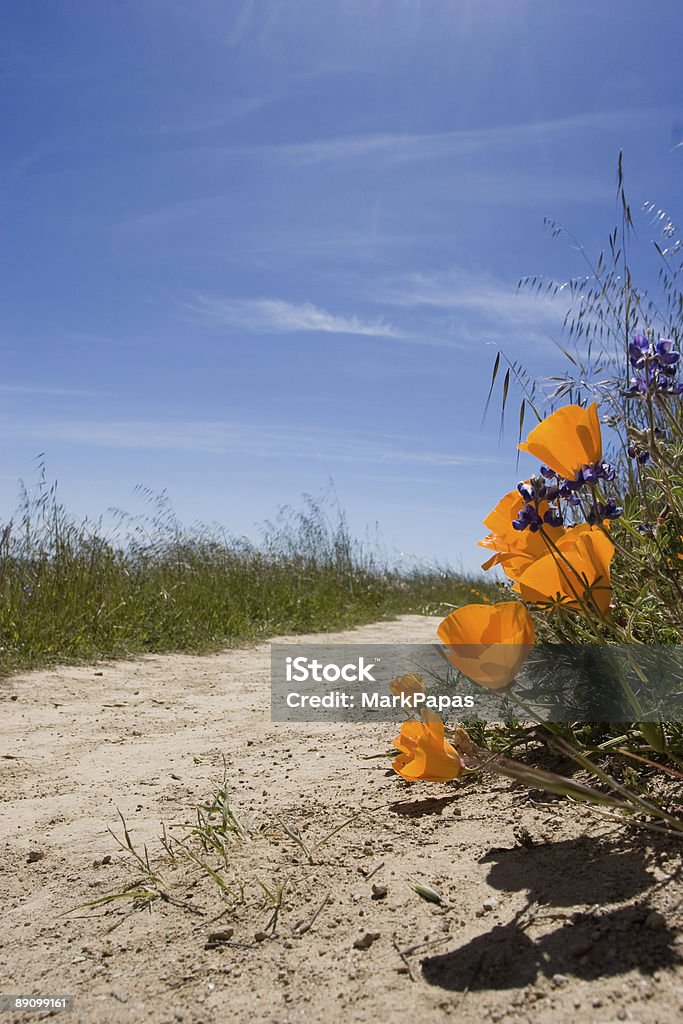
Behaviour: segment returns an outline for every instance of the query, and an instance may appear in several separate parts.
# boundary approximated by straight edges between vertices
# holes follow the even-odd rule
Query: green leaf
[[[494,364],[491,378],[489,391],[487,397],[482,418],[482,425],[485,420],[488,410],[500,364],[501,354],[498,350]]]

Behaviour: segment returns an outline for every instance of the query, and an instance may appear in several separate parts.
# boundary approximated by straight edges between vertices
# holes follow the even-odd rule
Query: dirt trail
[[[669,1024],[683,1015],[683,893],[678,850],[662,838],[619,831],[593,813],[493,780],[451,786],[409,785],[390,772],[388,759],[363,759],[391,748],[392,726],[275,725],[270,721],[269,644],[205,657],[175,655],[30,673],[0,682],[1,730],[0,994],[73,995],[74,1007],[65,1022],[243,1022],[345,1021],[571,1022]],[[220,787],[225,757],[232,806],[259,834],[231,844],[221,875],[237,908],[230,912],[216,884],[188,858],[168,859],[159,841],[163,822],[173,836]],[[146,844],[165,896],[141,911],[129,899],[60,917],[73,906],[146,882],[130,856],[121,850],[107,828],[122,837],[119,809],[138,851]],[[396,621],[296,641],[433,642],[438,620],[409,615]],[[360,810],[366,809],[308,859],[282,827],[297,829],[310,847]],[[428,904],[409,887],[416,876],[440,890],[444,905]],[[0,1018],[27,1022],[41,1015],[11,1013]],[[274,896],[286,884],[273,928]],[[223,930],[223,941],[206,942],[215,930]]]

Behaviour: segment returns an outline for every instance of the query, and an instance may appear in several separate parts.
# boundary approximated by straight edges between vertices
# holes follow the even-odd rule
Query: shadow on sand
[[[431,797],[417,800],[399,801],[392,803],[388,808],[394,813],[400,816],[410,818],[417,818],[434,815],[441,815],[444,809],[451,805],[459,799],[459,794],[438,798]]]
[[[680,965],[681,957],[674,945],[676,935],[659,915],[653,914],[646,895],[656,883],[645,864],[646,850],[587,837],[576,840],[515,849],[493,849],[480,862],[491,863],[488,879],[490,886],[508,892],[528,891],[529,905],[507,924],[497,926],[449,953],[423,959],[422,970],[426,982],[454,991],[518,988],[533,983],[539,976],[570,975],[586,980],[620,975],[635,969],[649,975],[655,969]],[[554,919],[553,907],[566,918],[560,927],[534,938],[527,934],[530,926],[542,927]],[[578,905],[592,908],[584,912],[562,913],[560,909]],[[605,905],[633,899],[632,905],[608,910]]]

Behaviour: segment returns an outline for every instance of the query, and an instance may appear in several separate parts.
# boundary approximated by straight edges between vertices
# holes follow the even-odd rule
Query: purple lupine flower
[[[534,489],[530,482],[525,482],[523,481],[517,484],[517,489],[525,502],[530,503],[534,501],[535,496]]]
[[[668,366],[675,366],[679,361],[680,357],[680,353],[673,349],[673,341],[670,339],[660,339],[655,346],[656,357],[661,367]]]
[[[576,492],[579,488],[571,481],[566,481],[559,487],[559,496],[573,506],[579,505],[580,500],[576,494]]]
[[[624,510],[623,506],[618,506],[615,498],[608,498],[605,503],[602,504],[603,518],[605,518],[613,520],[618,518],[623,514]]]
[[[650,336],[636,334],[630,341],[628,350],[630,366],[643,375],[631,377],[630,388],[626,393],[626,397],[637,397],[644,395],[657,393],[662,394],[680,395],[683,391],[672,379],[676,376],[681,353],[674,349],[674,341],[669,338],[661,338],[655,343]]]
[[[657,380],[656,388],[659,393],[664,393],[677,396],[683,393],[683,383],[674,383],[672,378],[664,375],[660,375]]]
[[[610,464],[606,462],[596,462],[598,463],[584,465],[576,474],[574,480],[564,480],[560,488],[560,494],[564,497],[579,489],[585,484],[589,486],[595,486],[600,479],[609,480],[614,479],[615,473],[614,467]]]
[[[533,504],[528,503],[521,509],[516,518],[512,520],[512,525],[515,530],[522,531],[528,528],[533,532],[537,532],[543,522],[536,509]]]
[[[634,446],[633,444],[629,444],[627,448],[627,452],[630,457],[637,460],[640,465],[646,465],[650,460],[650,455],[648,451],[639,447]]]
[[[596,465],[586,465],[582,467],[581,474],[584,482],[590,486],[594,486],[597,484],[599,477],[598,469]]]
[[[585,481],[581,470],[577,470],[573,479],[561,479],[559,492],[562,497],[567,498],[575,492],[581,489],[584,485]]]
[[[629,397],[637,397],[646,394],[648,390],[648,384],[643,378],[632,377],[630,381],[631,386],[626,394]]]
[[[596,502],[592,509],[586,514],[586,521],[591,525],[596,524],[606,519],[610,520],[614,520],[620,517],[624,511],[623,507],[617,505],[615,498],[610,498],[603,502]]]
[[[634,369],[640,369],[645,365],[645,361],[649,346],[649,342],[646,336],[639,334],[635,334],[629,344],[629,351],[630,363]]]
[[[556,509],[550,509],[543,515],[543,523],[552,527],[559,527],[563,525],[564,520],[561,512]]]

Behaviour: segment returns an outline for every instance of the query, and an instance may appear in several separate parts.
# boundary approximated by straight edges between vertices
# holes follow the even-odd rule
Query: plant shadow
[[[455,991],[517,988],[533,983],[538,976],[571,975],[586,980],[615,976],[634,970],[650,975],[654,969],[679,966],[683,961],[675,945],[676,934],[652,908],[647,895],[657,883],[646,864],[647,849],[634,843],[609,843],[596,838],[584,837],[574,840],[513,849],[492,848],[479,862],[491,864],[487,882],[500,891],[528,893],[528,906],[509,923],[496,926],[457,949],[422,960],[422,972],[427,983]],[[574,912],[559,928],[533,939],[521,921],[528,912],[530,922],[544,923],[550,915],[546,908],[565,908],[577,906],[592,908],[584,912]],[[626,907],[604,909],[611,903],[622,903],[627,900],[634,901]]]
[[[439,798],[431,797],[408,801],[398,801],[389,805],[389,810],[396,814],[405,817],[416,818],[436,814],[441,815],[443,810],[459,799],[459,795],[453,795]]]
[[[577,839],[513,848],[492,848],[479,863],[492,863],[486,882],[495,889],[508,892],[528,891],[529,901],[560,907],[576,905],[608,904],[632,899],[652,886],[656,881],[645,864],[645,851],[638,846],[613,844],[591,837],[582,837]]]
[[[539,976],[570,975],[588,981],[621,975],[635,969],[648,976],[656,969],[678,966],[683,962],[674,945],[676,933],[664,924],[657,928],[645,929],[643,924],[651,910],[646,903],[598,915],[587,914],[534,941],[516,921],[494,928],[459,948],[443,955],[426,958],[422,964],[423,976],[428,983],[453,991],[475,991],[517,988],[533,983]]]

